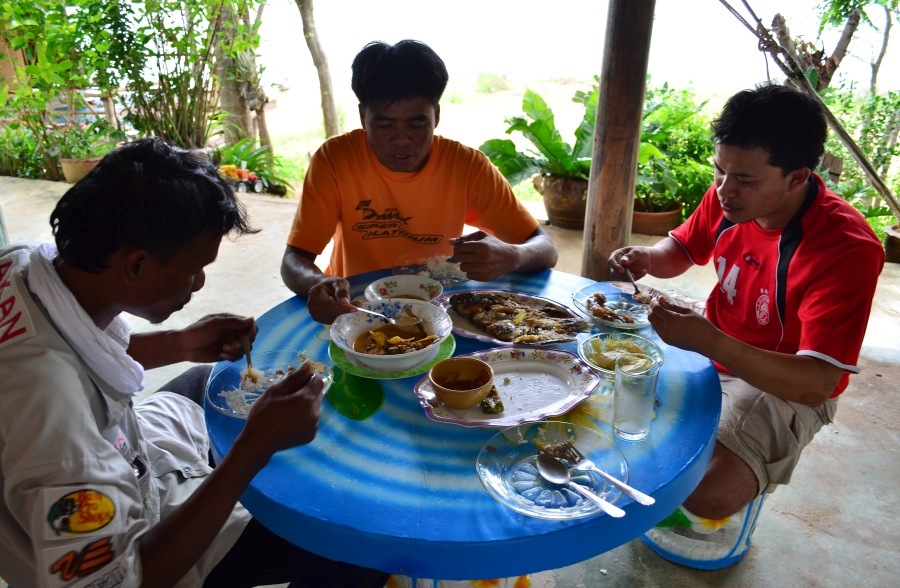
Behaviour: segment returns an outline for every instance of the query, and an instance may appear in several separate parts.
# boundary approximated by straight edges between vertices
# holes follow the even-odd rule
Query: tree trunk
[[[833,76],[846,54],[853,36],[859,25],[861,14],[859,10],[854,10],[850,14],[842,32],[841,36],[831,56],[825,59],[824,51],[816,50],[813,44],[806,42],[802,42],[798,45],[794,43],[784,17],[780,14],[775,15],[772,24],[779,45],[797,62],[804,73],[814,69],[817,74],[815,90],[820,91],[828,87]]]
[[[859,25],[861,14],[860,10],[853,10],[850,14],[843,30],[840,38],[831,56],[823,65],[822,86],[816,89],[820,91],[828,86],[836,70],[846,54],[853,36]]]
[[[631,235],[637,159],[655,0],[610,0],[609,5],[601,71],[600,88],[589,182],[583,246],[582,275],[595,280],[609,279],[608,257],[615,249],[627,245]]]
[[[231,45],[234,41],[236,27],[223,28],[223,39],[216,49],[218,55],[217,62],[217,73],[220,83],[220,106],[224,114],[223,120],[225,143],[230,146],[243,138],[252,136],[252,126],[250,110],[242,94],[242,82],[235,74],[238,66],[237,58],[226,55],[222,49],[222,43]],[[227,22],[235,22],[236,16],[227,2],[222,4],[222,18]]]
[[[340,122],[335,104],[330,73],[326,56],[320,44],[315,26],[313,0],[295,0],[301,15],[303,26],[304,36],[318,74],[326,138],[340,134]]]
[[[874,95],[876,93],[877,83],[877,78],[881,64],[886,53],[887,49],[892,22],[891,11],[887,6],[883,6],[885,14],[885,25],[882,44],[880,52],[876,59],[870,64],[871,68],[870,93]]]
[[[265,116],[265,109],[262,107],[255,111],[256,115],[257,128],[259,135],[260,145],[267,147],[272,151],[271,140]]]

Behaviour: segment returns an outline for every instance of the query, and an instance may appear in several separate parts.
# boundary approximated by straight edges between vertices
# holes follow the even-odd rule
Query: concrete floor
[[[754,536],[754,545],[741,563],[726,570],[704,572],[685,568],[663,561],[637,540],[585,562],[561,569],[532,574],[533,586],[540,588],[591,588],[603,586],[706,586],[879,587],[896,586],[900,577],[900,537],[898,516],[900,475],[898,457],[898,409],[894,393],[900,381],[900,265],[888,264],[882,272],[860,362],[862,373],[853,377],[842,399],[835,423],[823,429],[806,451],[791,483],[769,497]],[[206,288],[196,294],[190,305],[159,327],[179,328],[210,312],[224,311],[258,316],[290,295],[279,279],[279,262],[297,201],[256,194],[242,196],[253,222],[262,232],[234,242],[223,242],[217,262],[208,268]],[[50,241],[49,214],[67,184],[0,177],[0,203],[11,241]],[[716,279],[712,267],[697,267],[677,279],[663,281],[644,278],[644,282],[660,288],[675,290],[702,300]],[[582,232],[546,227],[561,251],[559,270],[581,273]],[[148,390],[153,390],[186,367],[187,363],[147,372]],[[655,238],[634,234],[632,242],[651,243]],[[136,319],[137,330],[155,328]],[[542,207],[534,213],[544,219]]]

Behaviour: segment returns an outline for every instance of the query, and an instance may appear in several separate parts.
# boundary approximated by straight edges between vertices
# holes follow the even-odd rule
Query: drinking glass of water
[[[624,353],[616,359],[615,369],[613,413],[613,431],[616,436],[626,441],[640,441],[648,436],[655,403],[657,382],[661,363],[648,356]]]

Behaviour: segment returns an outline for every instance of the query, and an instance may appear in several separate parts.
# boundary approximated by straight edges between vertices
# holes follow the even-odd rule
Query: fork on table
[[[571,439],[562,444],[563,453],[563,457],[571,463],[573,468],[581,470],[590,470],[597,473],[608,482],[638,503],[644,505],[651,505],[655,503],[655,499],[631,487],[600,469],[590,460],[586,458],[574,444]]]

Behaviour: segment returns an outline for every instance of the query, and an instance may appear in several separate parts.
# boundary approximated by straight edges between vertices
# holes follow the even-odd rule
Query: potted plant
[[[694,211],[714,178],[710,163],[714,147],[709,137],[709,121],[701,112],[705,102],[696,104],[692,92],[685,90],[675,91],[665,83],[662,87],[648,90],[644,108],[640,149],[638,158],[632,231],[643,234],[666,235]]]
[[[645,102],[636,176],[636,193],[632,228],[636,232],[655,231],[647,234],[666,234],[694,210],[712,181],[710,159],[714,150],[709,135],[709,121],[701,112],[706,102],[698,104],[690,90],[672,90],[665,84],[659,88],[648,90]],[[571,146],[563,141],[555,126],[553,113],[541,97],[532,91],[526,91],[523,101],[524,116],[509,118],[507,133],[518,132],[534,146],[533,150],[518,150],[512,140],[490,139],[480,147],[513,186],[534,175],[535,186],[542,196],[551,224],[564,228],[583,229],[594,127],[599,93],[599,80],[596,76],[591,92],[576,92],[573,101],[584,105],[584,117],[575,132],[575,143]],[[648,229],[643,222],[648,219],[659,228]]]
[[[582,229],[584,225],[588,180],[590,171],[593,134],[598,98],[599,86],[596,82],[590,92],[576,92],[572,101],[585,105],[584,117],[575,132],[575,143],[571,145],[565,142],[556,128],[553,112],[540,95],[531,90],[526,90],[522,102],[523,115],[505,119],[509,126],[506,134],[519,133],[533,145],[534,149],[519,150],[513,141],[508,139],[494,139],[486,141],[479,149],[486,154],[513,186],[532,177],[537,191],[542,195],[550,224],[561,228]]]
[[[104,155],[114,147],[117,141],[106,120],[98,120],[89,124],[82,122],[70,122],[51,130],[48,138],[51,153],[58,158],[65,180],[70,183],[74,183],[80,180],[98,164]]]

